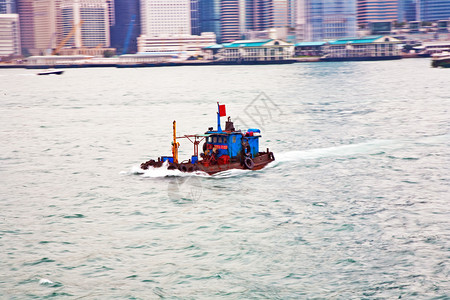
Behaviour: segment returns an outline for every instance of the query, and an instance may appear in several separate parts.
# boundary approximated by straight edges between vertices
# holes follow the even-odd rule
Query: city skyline
[[[446,1],[414,0],[387,1],[373,0],[194,0],[136,0],[130,1],[113,0],[0,0],[0,14],[18,14],[19,27],[16,31],[4,24],[4,30],[10,30],[1,39],[8,39],[8,46],[14,38],[10,37],[11,32],[19,36],[20,46],[25,54],[39,55],[48,54],[56,49],[69,47],[82,48],[97,48],[108,49],[112,47],[120,53],[137,53],[139,41],[168,35],[177,36],[191,36],[198,37],[207,32],[214,33],[217,43],[231,42],[236,40],[269,37],[272,29],[276,29],[277,36],[285,40],[296,41],[321,41],[356,36],[358,28],[366,27],[372,22],[436,21],[450,18],[450,3]]]

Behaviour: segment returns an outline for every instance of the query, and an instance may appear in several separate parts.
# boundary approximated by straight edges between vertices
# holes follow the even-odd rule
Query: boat
[[[53,75],[51,74],[59,75],[63,74],[64,71],[62,70],[47,70],[45,71],[40,72],[36,75]]]
[[[444,52],[440,53],[437,53],[432,55],[432,61],[431,63],[432,67],[437,68],[437,67],[450,68],[450,52]]]
[[[176,121],[173,121],[173,131],[172,156],[161,156],[156,159],[151,159],[139,165],[142,170],[165,167],[170,170],[178,170],[182,172],[204,172],[210,175],[220,172],[233,169],[254,170],[260,170],[275,159],[273,154],[267,147],[266,151],[261,152],[259,148],[259,141],[261,134],[259,129],[251,128],[245,131],[235,129],[230,117],[226,120],[225,130],[221,129],[220,117],[226,117],[226,110],[225,105],[221,105],[217,103],[218,107],[217,118],[217,131],[211,127],[203,134],[187,135],[176,137]],[[193,144],[194,148],[193,154],[189,159],[180,162],[178,158],[178,150],[180,145],[177,139],[187,139]],[[199,155],[199,145],[203,141],[202,151]]]

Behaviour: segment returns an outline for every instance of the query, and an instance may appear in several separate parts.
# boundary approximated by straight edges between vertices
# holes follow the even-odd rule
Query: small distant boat
[[[53,75],[51,74],[59,75],[63,74],[64,71],[62,70],[45,70],[47,71],[40,72],[36,75]]]
[[[437,68],[437,67],[450,68],[450,52],[444,52],[440,53],[437,53],[432,55],[432,61],[431,63],[432,67]]]
[[[141,164],[141,169],[146,170],[150,168],[159,168],[163,166],[173,170],[177,169],[182,172],[188,172],[201,171],[211,175],[220,172],[232,169],[240,169],[257,170],[261,169],[271,162],[275,160],[273,153],[268,150],[261,152],[259,150],[259,138],[261,137],[259,129],[249,129],[246,131],[236,130],[229,116],[225,130],[222,130],[220,124],[220,117],[226,116],[225,105],[218,104],[217,123],[217,131],[210,127],[204,134],[186,135],[179,137],[176,136],[176,121],[173,121],[173,131],[172,156],[162,156],[155,160],[152,159]],[[194,144],[194,153],[190,159],[180,162],[178,159],[178,149],[180,145],[176,140],[180,138],[186,138]],[[199,156],[199,144],[204,140],[202,151]]]

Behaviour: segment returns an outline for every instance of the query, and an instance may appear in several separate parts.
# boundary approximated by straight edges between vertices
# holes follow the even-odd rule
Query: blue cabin
[[[225,131],[220,129],[216,131],[210,130],[205,133],[207,136],[204,148],[205,154],[210,155],[214,152],[218,158],[226,155],[232,160],[239,159],[244,156],[249,152],[250,152],[252,158],[258,155],[259,149],[259,138],[261,137],[259,129],[248,129],[247,132],[237,131],[234,130],[233,123],[228,119]]]

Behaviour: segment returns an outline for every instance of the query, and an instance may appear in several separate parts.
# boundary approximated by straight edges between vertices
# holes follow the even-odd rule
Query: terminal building
[[[325,45],[325,42],[301,42],[295,44],[295,55],[298,56],[322,56],[323,54],[322,46]]]
[[[214,54],[215,62],[230,63],[240,63],[244,64],[263,63],[272,63],[293,62],[294,46],[293,44],[277,39],[265,39],[263,40],[239,40],[231,43],[227,43],[219,45],[214,45],[204,48],[205,52],[209,53],[209,58]]]
[[[350,38],[339,39],[325,43],[322,47],[324,56],[323,54],[320,60],[329,61],[366,60],[383,60],[400,59],[401,57],[399,45],[401,41],[390,36],[381,36],[369,36],[358,38],[348,39]]]

